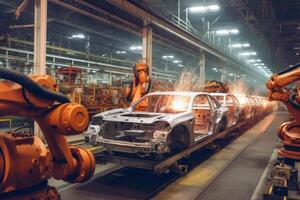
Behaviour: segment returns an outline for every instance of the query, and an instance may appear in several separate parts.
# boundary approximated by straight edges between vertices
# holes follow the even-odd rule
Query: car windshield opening
[[[139,102],[133,106],[133,111],[138,112],[145,112],[164,113],[170,113],[172,114],[184,112],[188,111],[190,103],[191,97],[187,96],[179,95],[150,95],[145,97],[144,97],[142,101]]]

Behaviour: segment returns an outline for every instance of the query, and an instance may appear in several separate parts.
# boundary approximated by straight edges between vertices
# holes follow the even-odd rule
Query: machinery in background
[[[175,85],[174,85],[175,83],[171,81],[156,80],[152,80],[151,85],[152,83],[151,90],[152,92],[157,91],[161,92],[164,91],[174,91],[175,89]]]
[[[127,107],[129,105],[124,94],[123,87],[119,86],[114,87],[106,84],[98,84],[100,85],[92,84],[83,84],[83,80],[82,69],[76,67],[70,66],[71,67],[58,68],[57,73],[58,87],[60,92],[68,96],[71,102],[82,104],[87,109],[90,116],[91,116],[97,113],[106,111],[112,109],[123,107]]]
[[[71,67],[66,67],[57,69],[56,72],[58,79],[59,91],[64,94],[66,94],[71,101],[77,103],[81,104],[82,94],[83,81],[82,80],[82,71],[81,69],[76,67],[70,66]]]
[[[1,199],[31,199],[34,191],[44,191],[39,193],[45,199],[53,199],[57,198],[55,191],[46,189],[47,185],[47,180],[51,177],[73,183],[77,183],[86,181],[93,175],[95,168],[95,160],[92,154],[89,150],[82,148],[69,146],[65,136],[70,135],[79,134],[84,131],[88,123],[88,114],[85,108],[81,105],[74,103],[70,103],[69,99],[62,95],[55,92],[56,88],[55,81],[49,76],[31,76],[30,78],[23,74],[10,70],[4,68],[0,68],[0,78],[5,80],[0,81],[0,89],[1,93],[0,102],[0,116],[12,115],[17,116],[21,116],[33,119],[39,125],[47,143],[48,147],[47,149],[42,140],[31,132],[0,132],[0,191]]]
[[[201,89],[201,91],[211,93],[228,93],[230,89],[229,85],[226,83],[221,82],[214,80],[206,82],[204,86]]]

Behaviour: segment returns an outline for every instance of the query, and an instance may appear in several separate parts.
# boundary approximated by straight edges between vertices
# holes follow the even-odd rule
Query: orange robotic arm
[[[32,76],[29,78],[22,74],[6,69],[0,68],[0,78],[7,80],[0,81],[0,116],[8,115],[21,116],[30,118],[37,122],[41,129],[48,145],[48,150],[40,138],[32,135],[32,133],[25,134],[9,133],[0,132],[0,193],[2,194],[28,188],[41,183],[52,177],[70,182],[80,182],[88,180],[93,175],[95,168],[95,161],[93,156],[90,151],[82,148],[69,146],[65,136],[70,135],[78,134],[85,130],[88,123],[88,114],[85,108],[81,105],[69,102],[66,97],[54,92],[56,88],[55,81],[49,76]]]
[[[300,80],[300,64],[297,64],[283,71],[273,75],[269,81],[267,81],[266,86],[270,91],[269,93],[269,97],[271,100],[282,101],[287,107],[290,113],[294,115],[295,119],[295,120],[300,122],[300,99],[299,92],[298,88],[297,91],[293,92],[284,88],[286,86],[299,80]]]
[[[151,85],[151,80],[149,68],[145,63],[139,63],[135,65],[133,69],[134,75],[134,79],[129,89],[128,87],[126,91],[127,100],[133,103],[134,102],[135,102],[150,91]]]
[[[203,92],[207,92],[211,93],[215,92],[228,93],[229,91],[229,87],[227,83],[223,83],[218,81],[212,80],[213,81],[209,81],[206,83],[205,84],[202,89]]]

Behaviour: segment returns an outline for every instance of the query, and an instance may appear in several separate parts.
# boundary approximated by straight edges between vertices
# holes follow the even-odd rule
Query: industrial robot
[[[150,70],[148,65],[142,62],[141,63],[137,63],[133,68],[133,73],[134,75],[133,80],[130,85],[130,87],[126,88],[126,89],[125,93],[127,97],[127,101],[133,103],[140,99],[143,96],[149,92],[151,88],[151,79]]]
[[[278,151],[279,155],[285,158],[293,160],[300,161],[300,89],[298,85],[294,88],[290,90],[284,87],[292,83],[295,83],[300,80],[300,63],[295,65],[272,76],[270,80],[266,83],[266,87],[270,90],[269,97],[272,100],[279,101],[283,102],[286,106],[288,110],[293,117],[293,121],[287,122],[282,124],[278,130],[278,134],[279,138],[283,141],[283,148]]]
[[[211,93],[228,93],[230,89],[228,84],[227,83],[223,83],[215,80],[210,81],[206,82],[202,89],[201,90],[201,91]]]
[[[34,120],[40,128],[45,140],[46,144],[38,137],[31,132],[0,132],[0,199],[59,199],[55,191],[45,188],[48,179],[52,177],[58,180],[63,180],[70,183],[79,183],[89,180],[93,175],[95,168],[95,160],[92,154],[89,150],[79,147],[69,146],[65,136],[79,134],[85,130],[88,124],[88,114],[86,109],[81,105],[74,103],[70,103],[69,99],[62,95],[55,92],[57,87],[55,82],[50,76],[42,75],[27,76],[18,72],[4,68],[0,68],[0,109],[0,116],[20,116]],[[35,191],[39,191],[42,188],[37,198],[33,197]]]

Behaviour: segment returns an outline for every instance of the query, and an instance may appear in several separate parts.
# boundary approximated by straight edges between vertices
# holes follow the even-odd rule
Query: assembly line
[[[54,200],[65,199],[80,200],[84,199],[123,200],[149,199],[158,200],[228,200],[300,200],[300,69],[299,2],[290,0],[263,0],[259,1],[241,0],[101,0],[16,0],[6,1],[0,0],[0,200]]]

